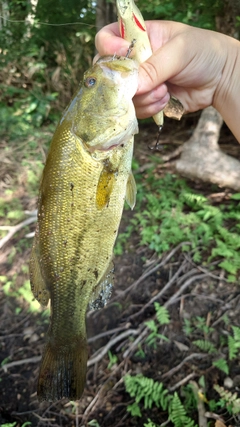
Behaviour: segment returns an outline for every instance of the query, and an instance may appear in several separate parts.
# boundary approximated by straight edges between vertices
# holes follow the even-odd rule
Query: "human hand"
[[[169,99],[169,92],[180,100],[186,111],[196,111],[210,105],[214,105],[220,90],[219,86],[224,86],[224,72],[230,53],[229,40],[234,40],[222,34],[189,26],[175,22],[165,21],[146,21],[147,30],[153,52],[152,56],[139,67],[139,86],[134,101],[138,118],[150,117],[160,111],[165,106]],[[113,54],[125,55],[130,44],[121,38],[118,28],[118,24],[114,23],[103,28],[96,36],[96,46],[100,55]]]

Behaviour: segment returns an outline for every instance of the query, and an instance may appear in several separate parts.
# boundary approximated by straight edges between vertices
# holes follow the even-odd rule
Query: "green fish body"
[[[54,401],[65,397],[75,401],[81,397],[85,384],[87,364],[86,312],[89,305],[93,308],[98,308],[104,305],[110,293],[113,279],[113,250],[122,214],[125,198],[133,209],[135,201],[136,189],[131,170],[133,147],[133,136],[138,130],[132,98],[137,88],[138,65],[132,60],[127,58],[103,57],[89,70],[85,73],[80,88],[65,111],[53,137],[40,185],[37,228],[30,257],[30,281],[33,294],[40,303],[46,306],[51,299],[51,318],[40,369],[38,385],[38,400]]]

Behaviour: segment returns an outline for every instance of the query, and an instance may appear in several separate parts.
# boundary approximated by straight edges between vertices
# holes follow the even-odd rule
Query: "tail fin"
[[[70,345],[54,347],[49,343],[46,344],[40,368],[37,391],[39,401],[55,401],[65,397],[71,400],[76,400],[80,399],[84,389],[86,379],[87,361],[87,346],[86,341],[80,343],[74,346]]]

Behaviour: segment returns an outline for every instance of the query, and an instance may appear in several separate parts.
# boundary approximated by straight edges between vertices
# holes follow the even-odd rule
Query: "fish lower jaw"
[[[119,131],[116,135],[106,141],[101,143],[97,145],[92,145],[92,143],[89,151],[95,152],[94,151],[96,150],[101,152],[105,152],[109,151],[118,147],[124,147],[135,134],[138,133],[138,124],[136,118],[128,123],[125,129],[124,128]]]

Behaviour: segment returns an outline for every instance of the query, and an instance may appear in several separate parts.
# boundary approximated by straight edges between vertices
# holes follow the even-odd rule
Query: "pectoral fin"
[[[106,167],[104,167],[100,175],[96,194],[96,204],[98,209],[100,210],[104,208],[104,207],[108,205],[115,181],[116,179],[113,171],[110,170]]]
[[[126,195],[126,202],[127,202],[131,209],[133,209],[136,203],[136,198],[137,190],[135,180],[133,175],[131,171],[127,182]]]

